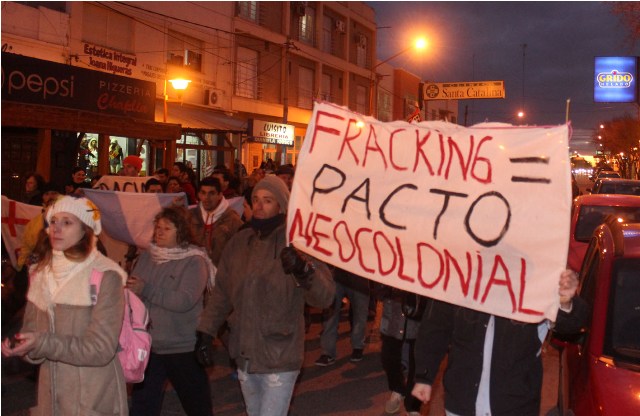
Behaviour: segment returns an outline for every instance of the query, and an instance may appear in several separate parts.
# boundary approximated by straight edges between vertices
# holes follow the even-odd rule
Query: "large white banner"
[[[288,214],[288,239],[299,249],[324,261],[378,282],[477,310],[525,322],[538,322],[545,318],[555,320],[559,303],[558,292],[559,275],[566,267],[571,199],[570,170],[567,152],[569,126],[539,127],[516,127],[504,124],[486,123],[467,128],[444,122],[422,122],[414,125],[403,121],[384,123],[328,103],[316,103],[297,165]]]

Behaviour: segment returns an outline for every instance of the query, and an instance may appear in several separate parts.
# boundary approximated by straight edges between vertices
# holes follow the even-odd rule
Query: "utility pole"
[[[291,39],[288,35],[284,47],[284,63],[283,86],[283,113],[282,124],[288,124],[288,112],[289,90],[289,70],[290,54],[289,50],[292,45]],[[276,161],[280,166],[286,163],[286,146],[277,143],[276,148]]]
[[[525,110],[525,60],[527,43],[523,43],[522,46],[523,53],[522,56],[522,95],[521,110],[523,113],[523,115],[526,115]]]

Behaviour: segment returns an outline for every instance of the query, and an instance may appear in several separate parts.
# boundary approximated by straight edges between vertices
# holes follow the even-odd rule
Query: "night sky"
[[[640,41],[634,46],[626,39],[630,35],[617,16],[610,12],[610,5],[602,2],[366,2],[375,9],[378,28],[378,59],[383,60],[403,49],[418,35],[426,35],[430,42],[430,48],[418,54],[410,51],[390,61],[393,66],[404,68],[425,80],[445,82],[505,80],[506,99],[466,100],[460,102],[459,112],[460,124],[464,123],[464,106],[468,105],[468,126],[485,120],[521,124],[515,115],[523,103],[526,115],[524,123],[532,125],[555,125],[565,123],[566,99],[571,98],[570,117],[574,130],[592,129],[599,123],[625,114],[638,115],[637,105],[629,104],[593,104],[594,56],[619,56],[640,55]],[[523,44],[526,44],[524,62],[524,96],[523,91]]]

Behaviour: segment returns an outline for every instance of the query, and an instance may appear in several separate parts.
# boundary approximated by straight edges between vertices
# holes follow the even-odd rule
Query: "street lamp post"
[[[164,102],[163,121],[165,123],[167,122],[168,106],[167,81],[171,84],[175,90],[181,91],[185,91],[191,81],[186,79],[180,78],[173,79],[167,80],[166,77],[164,81],[163,102]]]
[[[377,86],[378,78],[375,69],[384,64],[413,49],[421,50],[427,48],[427,43],[426,39],[422,38],[418,38],[415,43],[386,59],[378,63],[372,67],[371,72],[370,92],[369,99],[369,111],[371,115],[373,115],[374,99],[374,93],[377,93]],[[377,111],[377,98],[375,102],[376,106]]]

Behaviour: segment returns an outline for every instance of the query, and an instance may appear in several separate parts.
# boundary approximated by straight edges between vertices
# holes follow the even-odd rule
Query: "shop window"
[[[308,68],[300,66],[299,69],[298,97],[298,107],[308,109],[312,109],[313,103],[313,99],[314,71]]]
[[[237,1],[237,12],[238,16],[251,21],[257,22],[258,12],[258,2],[254,1]]]
[[[255,99],[258,99],[258,52],[247,48],[238,47],[237,52],[236,75],[236,89],[235,93],[237,96]]]
[[[133,53],[134,25],[133,19],[113,11],[85,2],[82,4],[83,10],[82,39],[88,43],[110,47],[119,51]]]
[[[178,66],[183,66],[196,71],[202,71],[202,57],[203,43],[201,40],[173,31],[168,31],[167,54],[167,63]]]

